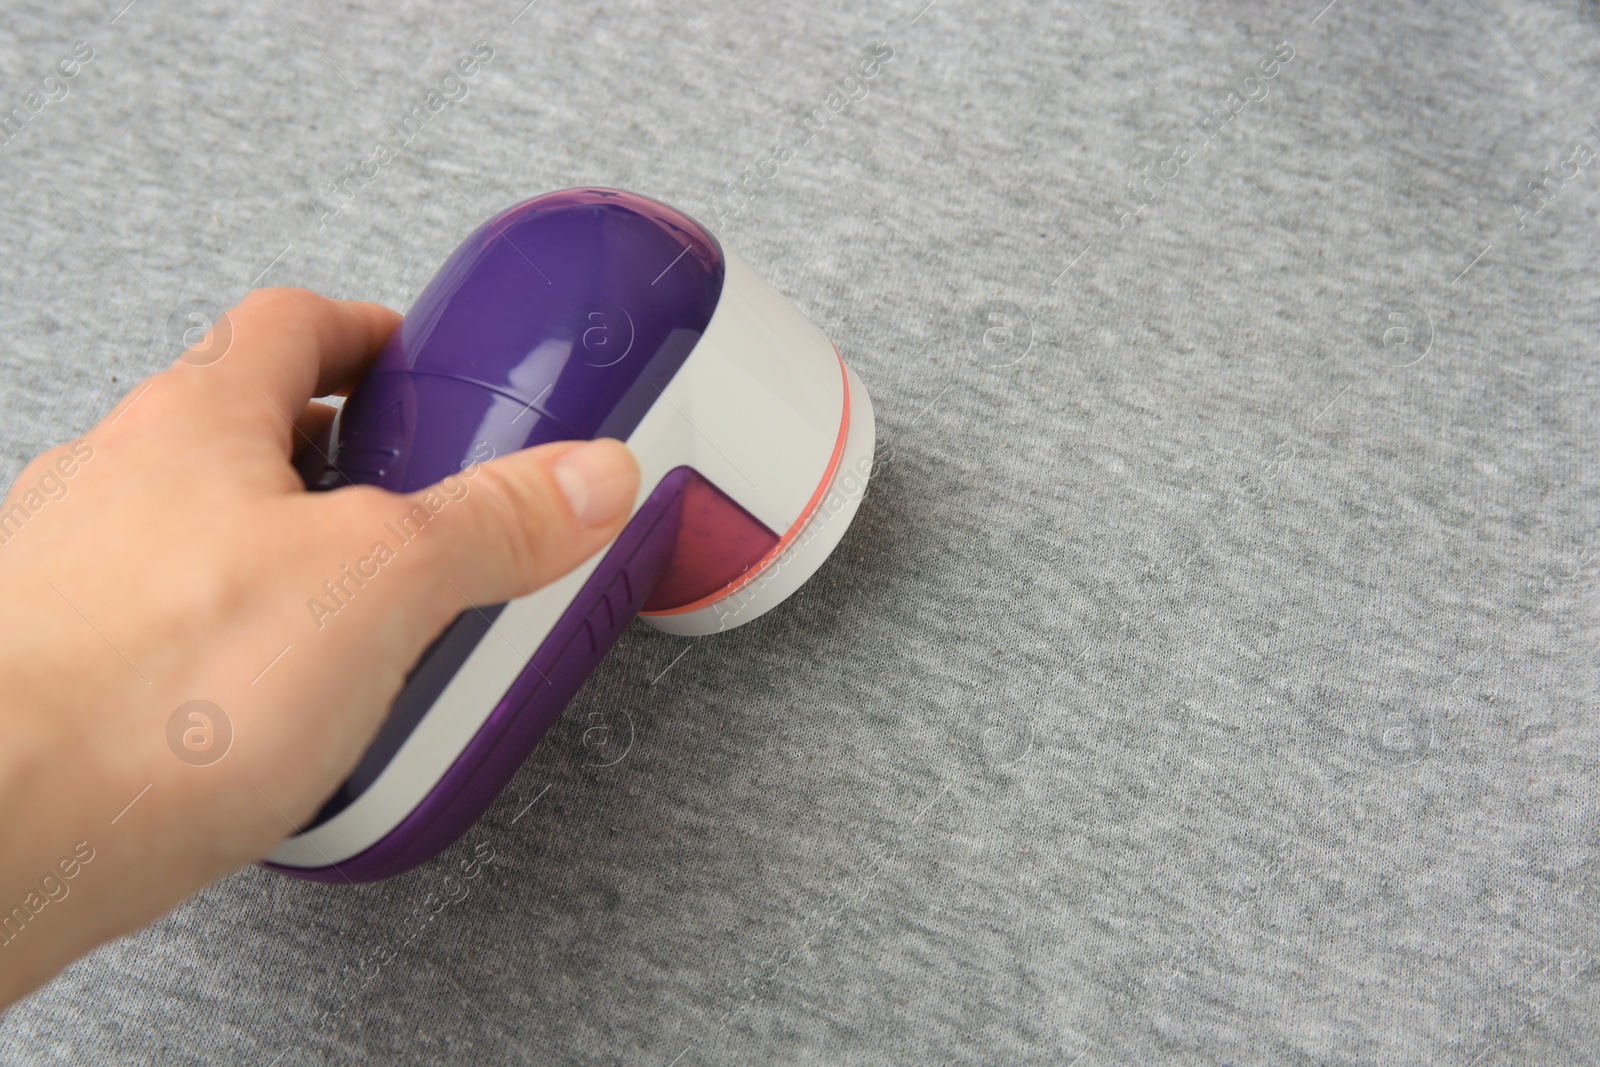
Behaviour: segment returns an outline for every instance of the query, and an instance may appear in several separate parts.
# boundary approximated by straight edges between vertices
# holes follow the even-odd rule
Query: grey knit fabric
[[[0,466],[9,481],[31,455],[92,425],[135,380],[174,358],[173,319],[194,301],[228,305],[254,285],[289,284],[406,307],[453,247],[489,213],[543,191],[590,183],[637,189],[695,214],[826,330],[872,391],[881,443],[870,494],[837,554],[793,601],[744,628],[690,643],[633,626],[487,817],[438,862],[384,884],[335,889],[248,869],[80,963],[0,1019],[0,1058],[20,1063],[1142,1064],[1575,1064],[1600,1062],[1600,740],[1596,696],[1600,577],[1600,276],[1600,14],[1593,3],[1502,0],[1111,5],[1102,1],[738,6],[703,1],[462,5],[12,3],[0,17],[0,107],[23,111],[0,135]],[[493,54],[469,78],[454,72],[482,44]]]

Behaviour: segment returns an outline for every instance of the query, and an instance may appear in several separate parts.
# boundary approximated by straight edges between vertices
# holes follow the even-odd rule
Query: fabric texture
[[[826,331],[871,390],[881,445],[868,497],[837,553],[793,600],[744,628],[687,643],[634,624],[488,815],[438,862],[383,884],[329,888],[246,869],[72,968],[0,1019],[0,1060],[18,1063],[1148,1064],[1600,1063],[1600,736],[1596,699],[1600,558],[1596,329],[1600,321],[1600,13],[1593,3],[1508,0],[1111,5],[1101,1],[740,6],[703,0],[531,4],[117,3],[8,3],[0,45],[0,105],[27,113],[0,137],[0,473],[92,425],[136,380],[173,360],[187,307],[232,304],[254,285],[290,284],[407,307],[448,253],[489,214],[540,192],[590,183],[642,191],[697,216]],[[451,73],[482,44],[493,53],[470,78]],[[73,78],[44,82],[82,41]]]

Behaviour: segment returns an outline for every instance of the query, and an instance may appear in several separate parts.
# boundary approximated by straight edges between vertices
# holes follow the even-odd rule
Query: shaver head
[[[313,480],[323,490],[359,482],[410,493],[454,476],[468,481],[477,462],[546,442],[607,436],[626,440],[640,463],[642,482],[631,520],[610,546],[562,579],[524,599],[463,613],[423,655],[360,764],[313,821],[279,846],[267,866],[300,876],[333,882],[372,880],[407,870],[448,846],[484,811],[634,615],[669,633],[703,636],[753,620],[791,595],[836,547],[865,492],[873,451],[873,416],[867,392],[830,342],[796,308],[690,218],[648,198],[613,190],[574,189],[529,200],[488,221],[453,254],[425,290],[342,410],[331,464]],[[425,533],[426,516],[389,532],[400,543]]]

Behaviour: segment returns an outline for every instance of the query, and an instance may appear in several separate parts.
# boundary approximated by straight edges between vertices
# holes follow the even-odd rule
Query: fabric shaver
[[[553,441],[613,437],[627,442],[641,466],[641,485],[629,522],[613,542],[564,578],[520,600],[462,613],[422,655],[357,767],[311,822],[281,843],[264,864],[286,874],[327,882],[372,881],[406,871],[446,849],[487,809],[633,617],[678,636],[707,635],[757,618],[793,593],[839,543],[866,490],[874,452],[874,416],[866,390],[822,331],[703,228],[673,208],[625,191],[585,188],[547,194],[513,207],[481,226],[442,266],[343,406],[330,459],[312,488],[368,483],[401,493],[423,489],[488,457]]]

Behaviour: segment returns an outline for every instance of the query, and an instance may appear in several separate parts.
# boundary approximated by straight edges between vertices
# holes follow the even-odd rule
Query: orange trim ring
[[[699,610],[730,595],[759,576],[788,547],[804,528],[826,495],[843,454],[850,422],[850,393],[848,377],[841,355],[834,345],[840,368],[843,400],[841,424],[831,456],[820,483],[801,514],[766,555],[738,577],[717,591],[683,606],[651,612],[639,612],[641,616],[652,617],[677,615]]]

